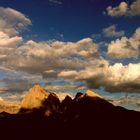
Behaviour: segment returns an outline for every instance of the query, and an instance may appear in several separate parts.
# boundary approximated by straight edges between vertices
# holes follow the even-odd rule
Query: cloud
[[[109,100],[110,102],[117,106],[123,106],[127,108],[133,110],[131,109],[135,110],[140,111],[139,107],[140,105],[140,101],[139,96],[135,94],[136,95],[131,96],[133,95],[122,96],[121,98],[112,100]]]
[[[16,82],[15,78],[10,75],[11,78],[2,81],[7,85],[6,87],[10,86],[9,83],[11,82],[13,83],[12,87],[20,87],[20,89],[24,89],[25,90],[29,84],[34,83],[35,80],[30,79],[31,76],[34,75],[38,76],[42,76],[43,79],[40,79],[40,82],[46,79],[49,82],[55,81],[59,78],[60,80],[62,76],[62,74],[67,76],[72,77],[74,76],[74,72],[84,69],[90,65],[94,65],[95,67],[99,67],[105,65],[106,61],[101,57],[99,52],[98,49],[98,44],[94,43],[92,39],[88,38],[86,38],[76,42],[70,42],[54,41],[56,40],[45,42],[37,42],[30,40],[20,45],[11,48],[9,47],[1,47],[3,51],[0,52],[1,55],[6,56],[0,59],[1,63],[1,67],[5,69],[15,71],[19,73],[16,77],[20,74],[23,76],[21,78],[17,78]],[[17,84],[23,82],[23,87],[18,86]],[[65,80],[61,81],[66,84]],[[24,81],[28,84],[26,85],[25,83],[24,85]],[[25,76],[25,72],[26,74],[28,76]],[[70,83],[69,86],[71,86]],[[62,87],[61,90],[63,90]],[[9,80],[11,79],[12,81]],[[71,89],[70,87],[69,90]],[[13,90],[15,89],[10,89]]]
[[[127,13],[128,9],[128,4],[125,2],[121,2],[119,5],[119,6],[113,8],[112,6],[108,6],[106,10],[108,15],[113,17],[114,16],[118,17],[121,16],[125,15]]]
[[[0,31],[10,36],[13,36],[18,34],[29,25],[31,25],[31,22],[29,18],[28,18],[22,13],[14,9],[10,8],[8,8],[0,7]]]
[[[98,51],[98,45],[93,42],[90,38],[86,38],[77,42],[62,42],[58,41],[46,42],[40,42],[38,43],[30,40],[21,46],[13,50],[11,54],[7,56],[5,61],[4,62],[4,66],[8,68],[25,72],[33,74],[52,74],[53,71],[50,70],[55,70],[55,73],[58,73],[58,71],[65,70],[82,69],[90,64],[94,64],[98,65],[102,64],[102,59],[103,59],[100,55]],[[100,61],[101,63],[98,62]]]
[[[58,93],[62,92],[60,93],[65,93],[69,91],[76,90],[77,86],[75,85],[70,84],[68,85],[64,84],[66,85],[48,85],[46,86],[46,90]]]
[[[60,77],[65,77],[72,78],[78,75],[78,72],[73,70],[71,71],[62,71],[57,75]]]
[[[99,45],[90,38],[85,38],[79,41],[75,42],[68,42],[53,40],[41,42],[36,42],[32,40],[28,40],[27,42],[23,42],[21,37],[18,36],[19,32],[27,27],[31,22],[26,16],[19,12],[9,8],[0,8],[0,12],[1,11],[7,16],[1,16],[0,18],[0,70],[5,71],[6,75],[4,77],[1,81],[5,86],[8,90],[16,92],[22,92],[30,88],[33,84],[39,82],[40,84],[44,80],[49,83],[50,81],[50,87],[47,88],[52,88],[53,90],[61,92],[67,90],[71,91],[72,90],[79,86],[79,88],[85,88],[85,84],[90,88],[97,88],[104,87],[106,91],[113,92],[140,92],[140,63],[134,64],[123,65],[122,63],[117,63],[110,66],[109,61],[102,57],[99,51]],[[140,28],[137,28],[134,34],[130,38],[124,37],[111,42],[108,47],[108,55],[112,57],[119,58],[137,57],[139,55],[140,37]],[[108,28],[104,29],[104,33],[109,36],[118,36],[118,37],[123,35],[123,31],[116,31],[116,27],[117,26],[113,25]],[[2,25],[4,25],[2,29],[1,30]],[[9,11],[11,12],[9,16]],[[58,80],[60,82],[55,82]],[[60,81],[57,79],[61,79]]]
[[[113,92],[140,92],[140,63],[134,64],[123,65],[122,63],[116,63],[113,65],[109,65],[109,64],[103,67],[96,67],[92,66],[80,71],[79,72],[75,77],[73,77],[75,80],[84,81],[90,89],[91,88],[97,88],[104,87],[106,91]]]
[[[2,82],[6,85],[4,86],[8,88],[6,89],[10,92],[19,92],[20,93],[24,91],[29,89],[32,85],[29,83],[27,79],[10,79],[12,78],[8,79],[10,78],[6,78],[0,81]]]
[[[113,58],[121,59],[126,58],[132,58],[130,57],[136,58],[138,57],[140,52],[139,53],[140,41],[140,28],[137,28],[134,34],[131,38],[123,37],[121,39],[117,39],[117,40],[111,42],[108,46],[108,53],[107,51],[108,56],[112,57]]]
[[[29,18],[28,18],[23,14],[22,13],[11,8],[8,8],[0,7],[0,63],[5,63],[5,61],[8,61],[14,53],[18,46],[19,45],[22,43],[23,39],[23,38],[18,36],[18,35],[22,30],[26,29],[27,26],[31,24],[31,22]],[[1,65],[2,67],[2,64]]]
[[[6,34],[5,33],[0,31],[0,47],[15,47],[18,43],[22,41],[22,37],[14,36],[15,37],[10,37]]]
[[[119,37],[124,35],[126,33],[122,30],[118,31],[116,31],[116,25],[112,25],[108,27],[103,29],[102,31],[104,36],[109,37]]]
[[[129,15],[134,16],[140,15],[140,0],[137,0],[133,2],[130,6],[130,8],[128,12]]]
[[[139,16],[140,14],[140,0],[137,0],[132,3],[133,4],[127,5],[129,4],[125,2],[121,2],[118,6],[115,7],[109,6],[106,8],[106,14],[113,17],[128,16]]]
[[[53,70],[46,70],[48,71],[44,71],[42,74],[43,78],[47,79],[48,78],[56,78],[57,76],[57,71]]]

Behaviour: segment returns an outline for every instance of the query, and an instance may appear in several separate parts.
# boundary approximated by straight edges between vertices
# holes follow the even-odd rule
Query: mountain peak
[[[104,98],[102,97],[98,94],[90,90],[87,90],[85,94],[86,96],[93,97]]]
[[[39,91],[46,92],[45,89],[44,89],[38,84],[35,85],[28,91],[32,92],[31,91],[35,92],[35,93]]]
[[[31,88],[27,94],[25,96],[21,103],[21,107],[25,109],[29,109],[40,108],[43,102],[43,100],[44,102],[46,98],[47,99],[50,94],[51,93],[49,93],[39,85],[38,84],[36,85],[32,88]]]

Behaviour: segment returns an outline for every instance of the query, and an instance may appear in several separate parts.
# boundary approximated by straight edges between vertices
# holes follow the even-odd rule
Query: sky
[[[73,95],[79,91],[83,91],[89,88],[97,92],[106,98],[112,100],[116,104],[124,106],[130,109],[140,110],[140,52],[140,0],[114,0],[116,1],[108,0],[20,0],[1,0],[0,3],[0,96],[0,100],[13,100],[22,98],[26,91],[35,84],[39,83],[48,90],[59,93],[67,93]]]

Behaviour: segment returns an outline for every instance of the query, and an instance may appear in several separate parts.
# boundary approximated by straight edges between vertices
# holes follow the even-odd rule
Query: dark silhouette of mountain
[[[56,95],[57,94],[47,92],[38,85],[32,88],[22,101],[22,105],[20,111],[16,114],[0,113],[0,133],[2,138],[4,135],[4,139],[43,139],[50,140],[55,139],[59,140],[63,139],[67,140],[68,139],[83,139],[87,140],[110,139],[112,140],[117,139],[136,139],[136,137],[139,137],[140,115],[140,112],[124,109],[123,107],[115,106],[107,101],[102,97],[88,89],[85,94],[79,93],[78,92],[74,99],[68,96],[67,95],[61,103]]]

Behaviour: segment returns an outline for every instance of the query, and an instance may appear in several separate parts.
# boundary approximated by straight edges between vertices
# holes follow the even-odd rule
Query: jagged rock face
[[[60,110],[59,111],[60,107],[60,101],[56,95],[57,94],[51,93],[48,97],[43,103],[42,108],[43,111],[44,109],[44,114],[45,116],[49,116],[59,112]]]
[[[51,93],[49,93],[39,85],[35,85],[34,87],[29,90],[29,91],[25,96],[21,103],[21,108],[26,109],[36,109],[41,107],[43,102],[47,99],[50,94]]]
[[[81,96],[82,98],[83,94],[84,93],[78,92],[75,97],[74,100],[77,101]]]
[[[65,111],[70,108],[73,103],[73,101],[71,97],[67,96],[66,96],[64,100],[61,102],[61,106],[60,107],[62,112]]]

